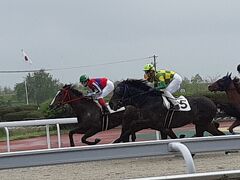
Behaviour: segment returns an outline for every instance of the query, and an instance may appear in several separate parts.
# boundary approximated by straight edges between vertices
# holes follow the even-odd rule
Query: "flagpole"
[[[28,100],[28,96],[27,83],[25,79],[25,88],[26,100],[27,106],[29,104]]]
[[[25,62],[27,62],[31,64],[32,64],[32,62],[30,58],[28,56],[23,49],[21,50],[24,58]],[[25,89],[26,99],[27,106],[29,104],[28,95],[27,82],[26,83],[27,79],[25,79],[25,83],[24,81],[25,85]]]

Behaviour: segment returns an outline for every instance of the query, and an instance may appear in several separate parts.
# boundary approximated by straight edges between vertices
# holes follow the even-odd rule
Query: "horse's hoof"
[[[181,138],[185,138],[187,136],[184,134],[182,134],[178,137]]]
[[[229,129],[229,132],[234,135],[236,133],[231,129]]]
[[[101,140],[102,139],[97,139],[99,138],[95,139],[95,142],[96,144],[100,142]]]
[[[112,143],[120,143],[121,141],[117,139],[118,140],[116,140]]]

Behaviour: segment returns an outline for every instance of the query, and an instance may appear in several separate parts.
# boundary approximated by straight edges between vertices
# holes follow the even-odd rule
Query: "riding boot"
[[[164,94],[171,102],[173,106],[171,109],[174,110],[179,110],[180,108],[179,104],[176,99],[169,91],[165,90],[164,89]]]
[[[99,103],[102,107],[103,114],[110,114],[110,112],[104,99],[103,98],[99,98],[98,101]]]
[[[103,114],[105,115],[110,114],[110,112],[107,106],[102,106]]]

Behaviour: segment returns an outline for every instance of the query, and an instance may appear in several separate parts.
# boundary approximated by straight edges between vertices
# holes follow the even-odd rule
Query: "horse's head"
[[[232,82],[231,76],[231,72],[229,75],[227,72],[227,75],[213,83],[208,86],[209,91],[213,92],[218,91],[224,91],[228,90]]]
[[[136,98],[141,98],[140,95],[148,91],[151,87],[147,85],[146,81],[142,80],[139,80],[129,79],[121,82],[116,86],[113,92],[113,96],[111,98],[109,102],[110,107],[114,110],[116,110],[124,106],[131,105],[132,105],[133,98],[138,99]]]
[[[49,106],[50,109],[55,109],[60,107],[64,105],[79,99],[78,97],[83,97],[82,91],[81,93],[80,91],[74,89],[72,85],[71,84],[69,85],[64,85],[63,88],[60,89],[55,96]],[[76,98],[73,97],[76,96]]]

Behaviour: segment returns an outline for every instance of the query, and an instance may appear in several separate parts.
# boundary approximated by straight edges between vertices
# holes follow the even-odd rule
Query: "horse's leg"
[[[206,131],[215,136],[221,135],[225,135],[223,132],[217,129],[214,123],[211,123],[207,125]]]
[[[82,127],[77,127],[77,128],[70,130],[69,133],[70,146],[73,147],[75,146],[73,138],[74,133],[75,134],[84,134],[84,130],[82,129],[80,128]]]
[[[234,128],[240,125],[240,118],[237,118],[231,125],[228,129],[230,133],[235,134],[233,130]]]
[[[149,121],[145,120],[140,120],[142,121],[133,122],[130,124],[128,130],[127,129],[124,133],[123,130],[119,138],[114,141],[114,143],[119,143],[123,141],[124,139],[128,138],[131,134],[136,133],[136,132],[141,130],[144,129],[144,128],[149,126]]]
[[[87,141],[87,137],[88,138],[94,135],[99,132],[100,132],[99,128],[92,128],[90,129],[85,133],[81,139],[82,143],[84,143],[88,145],[95,145],[101,141],[101,140],[96,138],[94,142]]]
[[[160,131],[161,137],[161,139],[167,139],[167,133],[166,132]]]
[[[172,129],[166,129],[167,135],[172,139],[176,139],[177,137],[175,133],[174,133]]]
[[[204,135],[205,128],[201,125],[195,125],[196,135],[194,136],[199,137],[203,137]]]
[[[132,133],[131,136],[132,143],[133,142],[137,141],[136,140],[136,133]]]

